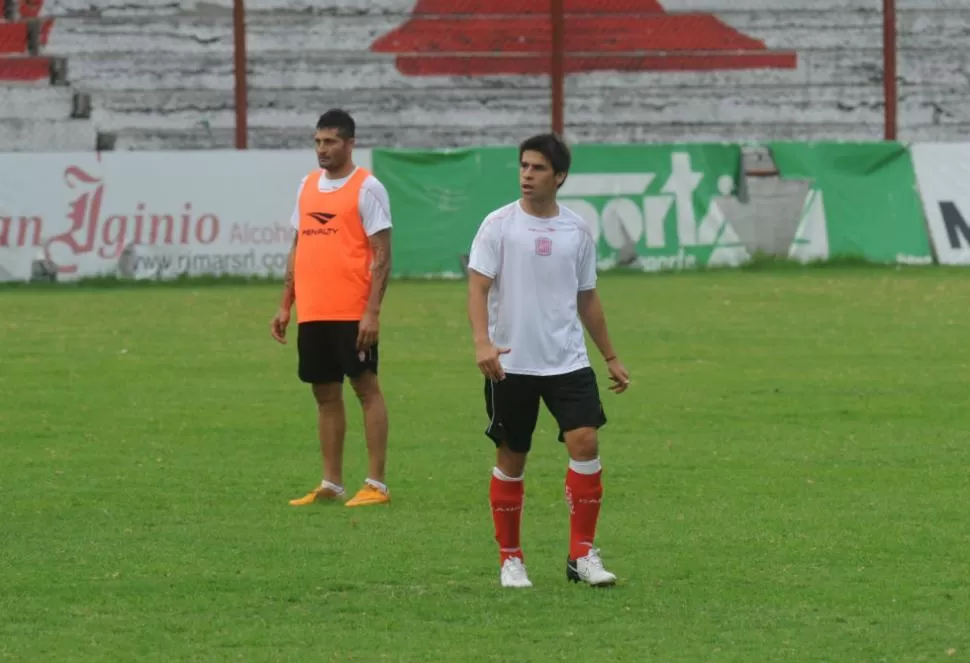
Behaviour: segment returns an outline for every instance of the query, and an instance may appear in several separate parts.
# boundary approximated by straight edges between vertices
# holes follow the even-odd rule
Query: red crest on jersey
[[[552,249],[552,240],[547,237],[538,237],[535,241],[535,253],[539,256],[547,256],[551,255]]]

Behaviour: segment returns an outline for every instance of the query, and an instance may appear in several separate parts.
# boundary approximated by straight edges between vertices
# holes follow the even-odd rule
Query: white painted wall
[[[772,48],[797,51],[798,67],[792,70],[667,73],[594,73],[569,76],[566,89],[568,135],[576,141],[766,140],[880,139],[883,131],[881,0],[666,0],[667,12],[709,11],[734,28]],[[249,112],[251,146],[273,148],[309,146],[310,129],[319,113],[331,106],[344,106],[358,118],[363,145],[436,147],[517,142],[526,133],[548,128],[550,99],[547,77],[410,77],[397,72],[393,56],[369,52],[373,41],[406,20],[414,0],[248,0]],[[94,124],[99,130],[118,132],[118,150],[232,146],[234,128],[231,0],[47,0],[46,9],[57,17],[48,52],[68,56],[68,72],[74,87],[93,94]],[[957,140],[970,133],[970,0],[899,0],[899,137],[905,140]]]

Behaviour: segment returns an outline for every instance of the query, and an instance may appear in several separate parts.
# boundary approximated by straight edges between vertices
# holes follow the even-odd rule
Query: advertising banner
[[[212,151],[188,152],[116,152],[64,154],[0,154],[0,280],[29,280],[34,267],[43,261],[54,265],[58,282],[98,276],[159,279],[203,275],[283,276],[293,235],[289,223],[301,179],[316,166],[313,150],[285,151]],[[356,149],[357,164],[370,167],[370,152]]]
[[[912,147],[913,159],[929,233],[938,262],[947,265],[970,265],[970,143],[918,144]]]
[[[812,183],[803,209],[800,226],[792,246],[791,257],[803,259],[861,258],[878,263],[931,264],[932,257],[912,162],[906,147],[898,143],[779,143],[767,143],[782,179],[804,179]]]
[[[749,255],[717,201],[736,194],[740,172],[740,147],[735,145],[684,144],[680,145],[575,145],[571,171],[559,195],[562,203],[582,216],[589,224],[597,241],[600,270],[623,267],[646,271],[721,265],[737,265],[748,259]],[[410,274],[456,275],[479,225],[488,213],[518,198],[518,148],[510,147],[427,152],[414,150],[374,150],[373,157],[375,172],[387,186],[396,221],[394,268]]]
[[[559,196],[562,202],[586,219],[597,241],[599,270],[622,268],[649,271],[740,265],[763,248],[801,260],[852,256],[878,262],[931,263],[930,240],[909,152],[897,143],[769,143],[769,148],[785,183],[800,183],[781,206],[770,200],[740,202],[741,146],[728,144],[574,145],[573,166]],[[283,276],[292,239],[289,221],[301,178],[316,167],[312,150],[0,154],[0,280],[29,280],[38,269],[53,269],[59,282],[95,276],[162,279],[202,275]],[[355,162],[372,170],[388,190],[394,227],[394,276],[462,277],[473,236],[486,214],[518,197],[518,151],[514,146],[430,151],[390,149],[354,150]],[[917,163],[934,245],[941,258],[960,264],[970,263],[970,200],[965,193],[970,154],[968,146],[917,146]]]
[[[387,189],[392,209],[394,227],[393,244],[393,270],[395,274],[414,277],[462,277],[465,259],[478,226],[490,211],[519,197],[517,149],[509,147],[496,147],[433,151],[397,149],[375,149],[372,154],[374,173]]]

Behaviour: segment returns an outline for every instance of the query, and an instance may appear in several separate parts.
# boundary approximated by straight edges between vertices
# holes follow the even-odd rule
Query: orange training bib
[[[297,321],[359,321],[366,309],[370,291],[372,251],[360,216],[359,205],[360,192],[364,182],[370,173],[359,166],[347,183],[335,191],[321,192],[317,182],[326,175],[322,170],[313,171],[307,178],[299,197],[299,238],[297,242],[294,271]]]

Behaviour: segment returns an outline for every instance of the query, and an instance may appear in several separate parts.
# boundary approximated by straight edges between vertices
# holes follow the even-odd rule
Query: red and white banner
[[[293,237],[289,222],[301,178],[317,166],[312,150],[254,151],[126,152],[59,154],[0,154],[0,280],[30,280],[33,263],[44,260],[56,265],[58,282],[97,276],[158,279],[204,275],[282,276]],[[358,165],[370,167],[370,151],[357,149],[353,155]]]

